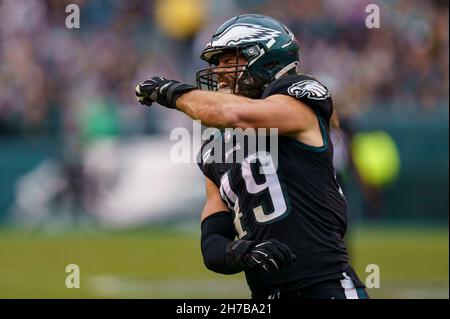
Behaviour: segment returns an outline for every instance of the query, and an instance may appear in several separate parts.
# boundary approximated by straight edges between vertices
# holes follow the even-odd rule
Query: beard
[[[235,94],[239,96],[248,97],[246,98],[256,99],[260,98],[263,92],[264,88],[264,82],[257,79],[253,77],[248,74],[244,73],[238,81],[237,89],[236,87],[236,83],[234,79],[223,79],[219,80],[218,87],[217,91],[226,94]]]
[[[265,83],[263,81],[259,80],[256,78],[251,76],[247,73],[242,76],[239,81],[238,86],[238,90],[237,94],[246,97],[253,99],[257,99],[260,98],[263,92]]]

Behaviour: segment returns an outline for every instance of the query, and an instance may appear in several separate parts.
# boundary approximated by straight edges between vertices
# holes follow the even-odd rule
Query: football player
[[[331,299],[368,298],[364,286],[350,265],[343,239],[346,229],[346,200],[336,179],[333,164],[333,147],[330,137],[333,108],[331,96],[327,88],[315,78],[298,72],[299,46],[292,32],[280,22],[264,15],[246,14],[231,18],[218,29],[200,55],[211,66],[197,72],[197,87],[157,76],[143,82],[136,87],[136,96],[141,103],[149,106],[156,102],[163,106],[181,111],[208,126],[219,128],[276,128],[278,132],[277,166],[272,156],[273,149],[268,151],[246,152],[243,161],[231,162],[208,158],[219,144],[228,144],[224,134],[215,134],[202,147],[199,166],[206,178],[207,199],[201,217],[201,247],[205,265],[210,270],[224,274],[233,274],[244,271],[253,298],[327,298]]]

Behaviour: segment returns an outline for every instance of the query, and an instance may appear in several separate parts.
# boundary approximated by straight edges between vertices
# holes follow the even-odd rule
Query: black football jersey
[[[330,120],[333,110],[332,100],[326,87],[312,77],[300,74],[285,76],[271,83],[263,93],[262,98],[277,94],[292,96],[307,104],[315,113],[322,132],[323,146],[315,147],[304,144],[293,138],[285,136],[278,136],[277,157],[273,158],[274,148],[269,141],[270,137],[258,135],[257,139],[266,138],[266,147],[249,150],[247,138],[238,142],[235,135],[228,135],[226,130],[213,135],[202,147],[199,166],[204,174],[219,187],[222,199],[232,211],[237,237],[241,239],[256,240],[278,239],[291,247],[298,260],[288,267],[272,273],[252,270],[246,272],[247,282],[254,295],[269,292],[274,289],[297,289],[323,280],[340,278],[342,272],[349,269],[348,257],[343,240],[346,229],[346,200],[336,179],[333,164],[333,148],[329,132]],[[233,163],[230,159],[240,151],[244,151],[243,159]],[[216,150],[222,147],[219,157],[214,157]]]

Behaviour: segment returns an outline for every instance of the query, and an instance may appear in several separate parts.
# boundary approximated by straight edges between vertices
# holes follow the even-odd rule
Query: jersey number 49
[[[276,172],[275,166],[272,158],[268,152],[256,152],[245,159],[242,163],[242,167],[241,176],[235,176],[235,178],[243,178],[248,196],[260,197],[259,195],[263,192],[269,193],[269,196],[265,196],[263,201],[270,200],[272,205],[266,205],[262,202],[254,203],[254,207],[246,207],[246,211],[252,211],[254,215],[256,222],[260,224],[265,224],[271,222],[279,218],[288,212],[288,208],[278,176]],[[244,237],[248,232],[242,227],[241,219],[243,215],[241,210],[239,197],[244,194],[237,195],[231,187],[231,177],[230,172],[226,172],[221,178],[220,193],[222,198],[228,206],[235,213],[234,224],[239,238]],[[265,178],[265,182],[258,184],[255,179],[261,180],[260,176],[254,176],[254,174],[262,174]],[[261,166],[257,173],[251,167],[252,163],[257,163]],[[272,211],[267,211],[266,207],[273,207]]]

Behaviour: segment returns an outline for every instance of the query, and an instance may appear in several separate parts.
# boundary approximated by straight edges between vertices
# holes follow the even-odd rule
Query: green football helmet
[[[234,17],[225,22],[216,32],[201,54],[201,58],[210,64],[210,66],[197,72],[197,86],[201,89],[206,88],[213,91],[218,89],[218,78],[225,73],[234,73],[235,85],[232,89],[232,93],[252,98],[259,98],[267,85],[274,80],[285,74],[296,73],[299,62],[299,46],[292,32],[282,23],[268,16],[256,14],[246,14]],[[236,54],[236,65],[224,67],[218,67],[220,55],[231,52]],[[243,57],[247,63],[239,65],[238,61],[239,57]]]

